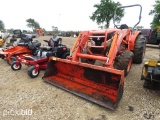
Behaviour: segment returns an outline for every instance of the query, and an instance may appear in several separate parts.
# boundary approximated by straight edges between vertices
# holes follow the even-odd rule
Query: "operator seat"
[[[61,44],[62,38],[61,38],[57,36],[54,36],[50,38],[48,42],[48,46],[42,46],[41,49],[44,50],[48,50],[46,51],[51,50],[54,48],[59,46]],[[59,43],[60,41],[60,44]]]
[[[119,28],[120,29],[129,29],[129,27],[125,24],[121,24]]]
[[[58,47],[60,42],[61,45],[62,40],[63,39],[57,36],[54,36],[50,38],[48,45],[52,47]]]
[[[24,46],[29,44],[29,43],[32,39],[32,37],[28,35],[22,34],[21,33],[21,38],[18,43],[17,45],[20,46]]]
[[[57,36],[53,36],[49,39],[48,44],[48,46],[42,46],[40,52],[40,57],[44,51],[45,53],[46,51],[46,56],[48,57],[54,55],[55,55],[55,54],[58,50],[59,47],[63,45],[61,45],[62,40],[63,39]]]

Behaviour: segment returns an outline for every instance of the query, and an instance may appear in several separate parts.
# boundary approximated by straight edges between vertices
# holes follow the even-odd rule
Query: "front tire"
[[[31,78],[35,78],[39,75],[40,71],[39,68],[37,72],[36,71],[36,67],[34,66],[30,66],[28,69],[28,74]]]
[[[119,70],[124,70],[124,75],[127,76],[131,68],[132,64],[133,52],[126,50],[124,51],[123,52],[118,58],[115,62],[114,67],[115,68]]]
[[[11,69],[16,71],[21,69],[22,65],[20,63],[17,67],[16,63],[17,64],[16,60],[15,62],[14,60],[11,64]]]

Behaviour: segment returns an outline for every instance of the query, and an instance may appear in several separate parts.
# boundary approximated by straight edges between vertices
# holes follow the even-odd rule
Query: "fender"
[[[136,41],[137,36],[142,33],[140,32],[142,31],[136,31],[131,35],[131,39],[129,41],[129,46],[130,50],[134,50],[134,46]]]
[[[18,60],[15,58],[17,57],[12,56],[9,58],[14,61]]]

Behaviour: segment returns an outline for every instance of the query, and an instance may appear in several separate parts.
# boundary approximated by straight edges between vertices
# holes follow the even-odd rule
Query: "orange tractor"
[[[44,33],[42,29],[40,28],[41,29],[36,29],[36,33],[41,36],[44,36]]]
[[[95,103],[108,108],[112,109],[116,108],[123,94],[124,84],[124,78],[129,72],[131,68],[132,62],[139,64],[142,63],[145,52],[145,44],[146,46],[145,38],[142,36],[140,31],[134,31],[134,27],[139,24],[141,17],[141,13],[142,9],[141,5],[133,5],[129,6],[123,6],[119,8],[138,6],[140,7],[140,15],[138,23],[133,27],[133,30],[129,29],[126,25],[121,25],[119,29],[115,23],[114,24],[118,29],[95,30],[91,31],[84,31],[80,33],[71,51],[70,56],[68,56],[68,59],[63,59],[51,57],[49,61],[44,75],[42,79],[46,82],[77,95]],[[116,19],[116,14],[117,8],[115,12],[114,20]]]

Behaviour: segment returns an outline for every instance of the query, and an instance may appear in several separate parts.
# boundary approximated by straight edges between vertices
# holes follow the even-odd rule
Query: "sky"
[[[88,30],[94,30],[99,29],[97,23],[92,21],[89,17],[96,9],[93,7],[95,3],[96,4],[100,3],[100,0],[1,0],[1,10],[0,19],[4,22],[6,30],[7,29],[19,29],[32,30],[26,26],[27,24],[26,19],[32,18],[33,19],[39,23],[41,27],[46,29],[47,30],[52,30],[52,26],[56,26],[60,30],[64,31],[69,30],[77,31]],[[144,26],[144,28],[149,28],[150,26],[150,22],[152,21],[153,17],[148,15],[149,11],[153,8],[154,0],[113,0],[116,2],[120,2],[123,6],[135,4],[139,4],[142,5],[142,18],[140,23],[139,26]],[[120,23],[126,24],[131,27],[135,25],[138,21],[139,12],[139,8],[137,7],[133,7],[135,8],[129,8],[125,9],[125,15],[121,22]],[[113,28],[113,23],[111,20],[110,24],[110,28]]]

